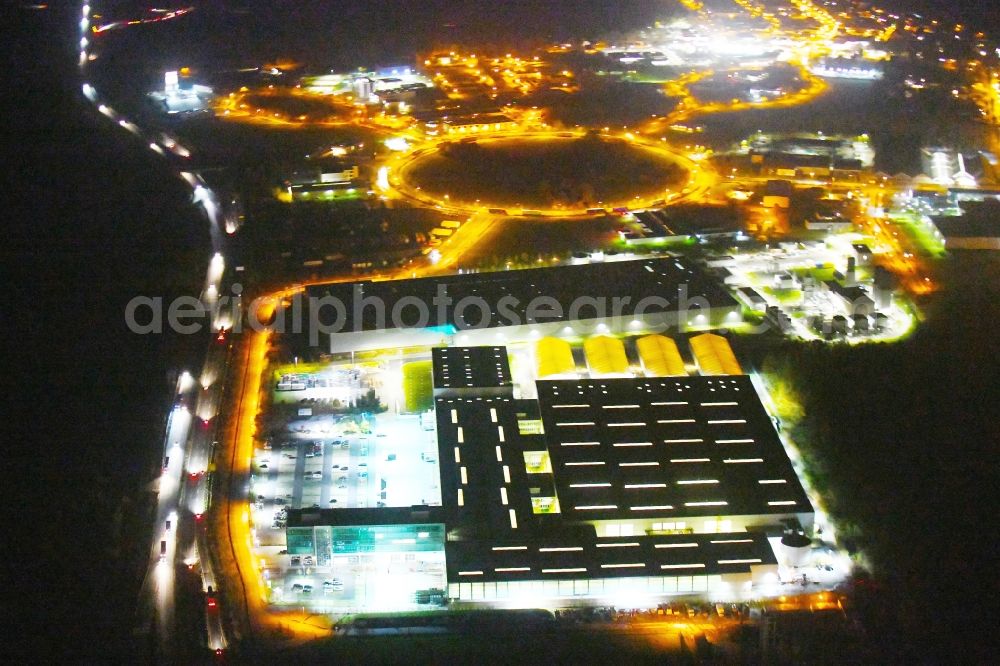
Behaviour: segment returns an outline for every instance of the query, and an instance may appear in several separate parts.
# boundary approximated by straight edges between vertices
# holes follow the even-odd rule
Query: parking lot
[[[335,554],[320,562],[319,556],[299,556],[287,554],[285,528],[288,510],[302,508],[327,509],[396,507],[420,504],[440,505],[440,495],[435,420],[425,415],[397,413],[394,395],[400,390],[384,379],[395,374],[376,370],[353,374],[332,368],[312,377],[306,390],[275,392],[287,402],[291,392],[295,400],[337,400],[347,405],[374,387],[389,410],[381,413],[342,413],[310,415],[311,410],[299,410],[300,416],[289,421],[282,435],[261,443],[255,451],[251,493],[254,545],[273,604],[300,604],[305,601],[330,610],[365,607],[368,599],[378,598],[380,606],[397,595],[402,608],[414,604],[414,590],[444,587],[444,552]]]

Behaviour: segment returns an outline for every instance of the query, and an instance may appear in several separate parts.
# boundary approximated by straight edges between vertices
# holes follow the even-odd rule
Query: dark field
[[[550,220],[509,219],[494,227],[492,233],[462,258],[462,265],[477,267],[484,270],[505,268],[510,261],[512,267],[543,266],[554,260],[562,260],[574,252],[587,252],[610,247],[617,238],[615,231],[618,222],[613,218],[575,220]]]
[[[633,147],[622,141],[610,141],[587,137],[580,139],[534,140],[513,139],[470,144],[456,143],[445,144],[440,151],[411,165],[406,176],[410,183],[438,196],[450,195],[453,202],[481,201],[493,205],[533,208],[583,207],[624,204],[634,197],[650,197],[681,181],[684,171],[675,164],[646,150]]]

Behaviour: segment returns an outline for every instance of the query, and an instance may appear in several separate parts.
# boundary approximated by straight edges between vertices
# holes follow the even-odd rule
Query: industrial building
[[[292,171],[286,175],[282,182],[282,187],[297,191],[305,191],[347,186],[357,182],[360,177],[360,168],[357,163],[334,159],[324,158],[315,160]]]
[[[1000,202],[995,199],[989,199],[980,202],[967,201],[961,202],[962,216],[938,216],[931,218],[938,233],[944,239],[945,247],[950,250],[1000,250]]]
[[[406,64],[387,67],[380,67],[374,72],[364,70],[347,73],[332,73],[316,76],[304,77],[301,84],[312,93],[335,95],[348,93],[353,95],[358,104],[363,104],[383,102],[395,94],[433,88],[433,82]]]
[[[812,73],[825,78],[838,78],[868,80],[878,80],[884,77],[884,65],[880,62],[874,62],[861,58],[844,58],[822,57],[811,69]]]
[[[785,209],[789,208],[794,189],[790,181],[784,180],[769,180],[766,184],[762,200],[762,206],[769,208],[781,208]]]
[[[508,116],[500,113],[490,113],[486,114],[476,114],[467,116],[451,117],[445,117],[440,123],[440,129],[446,135],[486,133],[516,129],[518,124]],[[432,127],[428,123],[428,129]]]
[[[178,71],[169,71],[164,73],[164,89],[148,93],[149,98],[154,101],[157,109],[171,115],[201,113],[209,111],[209,107],[213,96],[212,88],[194,81],[188,68],[183,68]]]
[[[506,349],[500,346],[484,347],[441,347],[432,349],[433,389],[435,397],[458,395],[472,395],[481,396],[487,393],[509,396],[513,395],[513,385]]]
[[[701,240],[730,238],[736,240],[741,237],[743,227],[740,219],[728,207],[712,206],[687,206],[643,211],[631,214],[636,222],[628,228],[624,228],[618,233],[627,245],[641,245],[697,239]]]
[[[743,374],[724,338],[705,333],[689,340],[702,376],[688,375],[674,341],[659,335],[640,338],[642,361],[653,376],[616,376],[623,355],[617,339],[598,335],[584,351],[592,377],[583,380],[566,368],[564,340],[536,343],[553,355],[551,378],[536,380],[537,399],[517,398],[505,346],[444,347],[433,351],[434,403],[441,505],[366,509],[303,509],[288,511],[287,544],[289,554],[315,557],[317,564],[361,571],[352,583],[356,604],[363,605],[384,594],[388,600],[446,598],[461,605],[552,607],[576,603],[643,603],[675,595],[704,595],[719,600],[748,598],[755,587],[777,581],[778,559],[768,538],[812,529],[813,509],[749,377]]]
[[[716,599],[742,599],[779,578],[774,536],[812,531],[813,510],[770,419],[725,338],[709,332],[669,337],[660,331],[702,329],[739,320],[740,304],[706,273],[681,258],[666,258],[574,264],[542,272],[536,269],[308,288],[309,304],[342,302],[316,318],[331,331],[319,346],[333,354],[371,349],[430,350],[433,410],[418,417],[437,445],[436,453],[421,448],[418,465],[433,464],[439,479],[430,505],[340,509],[296,509],[288,511],[287,548],[291,557],[308,556],[345,580],[344,601],[356,607],[405,607],[407,600],[449,599],[459,605],[551,607],[577,603],[646,603],[677,595],[704,595]],[[410,444],[385,439],[394,460]],[[686,362],[678,343],[686,343],[692,361]],[[376,464],[370,483],[382,483]]]
[[[619,261],[607,261],[550,268],[453,275],[412,280],[323,285],[307,288],[310,321],[319,321],[324,332],[318,343],[332,354],[378,349],[448,346],[484,346],[545,338],[576,339],[596,334],[609,335],[730,325],[741,321],[741,309],[736,300],[699,266],[680,257]],[[610,360],[620,365],[620,358]]]
[[[847,136],[797,133],[789,134],[758,133],[741,142],[741,150],[716,156],[717,165],[722,170],[780,179],[834,182],[862,182],[872,175],[874,153],[866,136]]]

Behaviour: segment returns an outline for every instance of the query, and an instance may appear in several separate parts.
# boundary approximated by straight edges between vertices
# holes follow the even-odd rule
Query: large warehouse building
[[[433,351],[433,366],[441,506],[352,510],[301,510],[289,512],[287,539],[289,553],[315,556],[321,562],[342,555],[386,560],[386,572],[393,557],[404,551],[421,590],[437,590],[456,602],[505,606],[556,606],[580,600],[613,603],[697,593],[716,599],[738,599],[777,579],[777,558],[767,537],[812,528],[813,510],[748,375],[713,374],[733,365],[728,346],[707,335],[691,346],[717,362],[699,361],[711,375],[539,379],[536,399],[516,398],[505,346],[440,348]],[[588,362],[614,374],[621,366],[618,349],[603,340],[586,351]],[[649,363],[658,358],[666,370],[677,371],[676,347],[658,340],[646,344]],[[393,594],[389,579],[369,581],[370,594]]]
[[[741,321],[741,308],[732,296],[702,269],[685,259],[670,257],[639,260],[611,261],[547,268],[453,275],[400,281],[371,281],[310,287],[307,291],[310,319],[323,323],[321,346],[331,353],[412,347],[492,345],[551,336],[564,338],[604,334],[617,334],[732,325]],[[604,358],[613,365],[617,362],[613,354]]]

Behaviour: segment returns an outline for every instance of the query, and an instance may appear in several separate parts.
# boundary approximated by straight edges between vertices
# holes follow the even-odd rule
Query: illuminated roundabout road
[[[467,138],[441,138],[420,143],[408,151],[395,156],[385,163],[379,177],[379,186],[387,195],[419,205],[435,208],[449,213],[469,215],[486,211],[502,211],[508,216],[564,218],[590,216],[617,208],[638,209],[669,205],[698,198],[715,182],[712,174],[696,161],[666,145],[629,134],[600,134],[599,139],[607,146],[628,145],[637,163],[642,160],[647,171],[656,172],[651,157],[664,163],[664,172],[654,174],[662,177],[662,185],[646,183],[613,200],[599,200],[589,207],[568,205],[540,206],[530,200],[533,193],[526,190],[522,201],[502,200],[503,195],[497,194],[494,201],[489,200],[490,184],[466,181],[477,189],[478,198],[472,201],[464,201],[449,193],[420,185],[420,171],[449,145],[460,147],[466,144],[497,147],[502,144],[516,150],[519,143],[528,146],[530,141],[548,143],[578,141],[586,137],[586,132],[550,131],[505,132],[482,134]],[[532,177],[538,184],[547,181],[559,184],[568,174],[551,173],[540,167]],[[680,169],[681,178],[671,177],[668,166]],[[513,196],[508,191],[505,196],[509,199]]]

